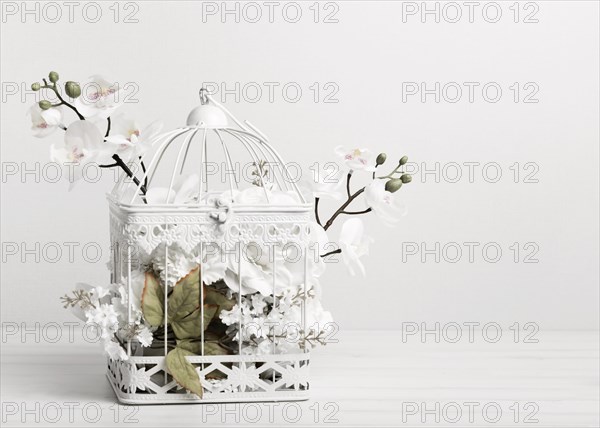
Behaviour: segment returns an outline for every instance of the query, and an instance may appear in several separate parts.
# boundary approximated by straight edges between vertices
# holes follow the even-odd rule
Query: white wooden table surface
[[[167,427],[242,425],[259,427],[268,426],[390,426],[472,426],[599,427],[599,344],[597,332],[538,332],[538,343],[515,343],[507,331],[498,343],[488,343],[476,333],[472,344],[465,336],[457,343],[435,343],[433,336],[424,344],[417,336],[409,337],[404,344],[400,332],[378,332],[356,331],[338,334],[339,342],[313,354],[312,369],[312,400],[295,404],[275,403],[213,405],[160,405],[133,407],[118,406],[104,374],[104,360],[96,344],[76,342],[72,344],[63,338],[54,344],[36,343],[31,336],[23,342],[18,335],[3,337],[1,369],[2,426],[153,426]]]

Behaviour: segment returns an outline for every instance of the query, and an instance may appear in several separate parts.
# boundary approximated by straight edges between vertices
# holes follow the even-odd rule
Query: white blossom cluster
[[[318,336],[323,333],[334,320],[329,312],[324,310],[319,299],[314,296],[314,289],[305,290],[301,287],[293,287],[285,290],[281,295],[267,296],[257,293],[241,297],[241,301],[229,311],[222,311],[220,317],[224,324],[229,326],[227,332],[232,335],[235,341],[242,344],[242,354],[251,355],[261,355],[277,353],[290,353],[299,351],[308,345],[305,340],[306,335]],[[306,304],[303,312],[304,300]]]
[[[77,285],[74,295],[79,297],[72,304],[72,310],[76,316],[97,329],[105,351],[110,358],[126,360],[128,357],[122,344],[130,340],[139,342],[145,348],[152,344],[153,336],[149,327],[144,323],[141,308],[141,295],[144,284],[144,274],[136,271],[132,278],[132,299],[130,308],[127,298],[128,294],[126,286],[122,282],[118,284],[113,284],[106,288],[93,286],[81,283]]]

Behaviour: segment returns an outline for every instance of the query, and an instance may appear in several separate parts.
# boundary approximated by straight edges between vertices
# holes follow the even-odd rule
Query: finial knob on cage
[[[213,104],[209,103],[210,99],[209,99],[206,88],[201,88],[199,92],[201,103],[201,105],[192,110],[188,116],[187,121],[187,126],[199,126],[212,129],[217,128],[226,128],[228,125],[227,117],[224,111]]]
[[[187,121],[187,126],[198,126],[212,129],[217,128],[224,128],[228,127],[228,122],[227,117],[223,111],[214,105],[208,104],[204,104],[193,109],[188,116]]]

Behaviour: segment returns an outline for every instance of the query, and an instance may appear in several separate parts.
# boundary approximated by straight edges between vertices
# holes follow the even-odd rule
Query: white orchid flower
[[[335,148],[335,153],[342,158],[349,169],[356,171],[375,171],[375,162],[372,160],[373,156],[371,150],[364,148],[356,148],[348,149],[340,145]]]
[[[348,268],[349,272],[354,276],[358,270],[364,277],[366,273],[364,266],[360,260],[361,257],[368,254],[370,244],[373,239],[364,235],[364,226],[362,220],[358,218],[352,218],[345,221],[342,226],[340,234],[339,243],[341,250],[342,259]]]
[[[240,263],[237,252],[230,252],[225,254],[227,266],[224,280],[227,286],[234,292],[239,292],[243,295],[251,294],[258,292],[265,296],[269,296],[273,291],[273,263],[270,259],[270,249],[265,245],[261,245],[256,242],[251,242],[244,249],[241,261],[242,280],[240,285],[238,270]],[[289,269],[288,263],[284,260],[281,253],[276,252],[275,259],[276,266],[275,275],[276,292],[280,292],[293,284],[293,276]]]
[[[374,179],[365,189],[365,198],[367,206],[372,209],[375,214],[387,225],[392,225],[398,222],[402,216],[403,216],[407,213],[405,208],[394,204],[393,194],[385,189],[386,181],[381,179]]]
[[[82,175],[82,170],[87,164],[92,163],[105,164],[111,162],[111,158],[114,152],[113,147],[105,143],[102,133],[93,123],[83,120],[72,122],[64,133],[64,147],[51,146],[51,160],[63,165],[68,164],[76,164],[77,168],[73,168],[73,177],[70,177],[74,182],[80,179]]]
[[[270,296],[273,292],[273,258],[275,263],[275,290],[278,294],[297,289],[305,283],[305,258],[288,247],[286,251],[279,247],[273,247],[265,243],[251,241],[244,244],[241,264],[242,280],[240,285],[238,272],[239,264],[237,252],[228,252],[223,255],[227,264],[224,281],[233,292],[240,292],[240,286],[242,296],[258,292],[264,296]],[[326,249],[328,241],[326,233],[322,227],[315,222],[311,222],[308,226],[310,229],[308,259],[307,289],[313,287],[318,288],[317,278],[324,272],[326,265],[319,253]]]
[[[162,122],[155,122],[142,129],[134,120],[125,118],[124,115],[118,115],[112,120],[111,135],[105,139],[107,142],[115,145],[115,152],[126,162],[144,155],[151,147],[151,142],[162,129]]]
[[[237,264],[232,260],[230,268],[226,270],[224,281],[227,286],[234,292],[238,292],[242,295],[252,294],[258,292],[266,297],[273,291],[272,280],[269,274],[260,267],[255,264],[248,261],[243,258],[241,263],[242,275],[242,281],[240,285],[239,277],[237,273]],[[228,259],[233,259],[233,257],[228,257]],[[231,265],[235,263],[235,267]]]
[[[90,77],[92,78],[82,86],[82,95],[75,100],[74,105],[81,114],[86,118],[95,117],[106,119],[122,104],[124,95],[120,92],[121,90],[117,83],[112,83],[98,75]]]
[[[38,138],[43,138],[53,133],[57,128],[61,126],[63,117],[63,113],[61,109],[56,107],[52,107],[46,110],[42,110],[37,103],[30,107],[29,112],[32,122],[33,135]]]
[[[194,173],[189,175],[182,175],[176,178],[171,189],[167,187],[151,187],[147,192],[145,196],[148,204],[180,204],[193,203],[197,202],[199,191],[200,178],[198,174]]]
[[[331,198],[337,200],[343,199],[343,189],[344,177],[347,173],[346,170],[339,168],[339,166],[333,162],[328,162],[319,166],[319,169],[313,171],[313,175],[310,180],[307,180],[307,184],[314,198]]]

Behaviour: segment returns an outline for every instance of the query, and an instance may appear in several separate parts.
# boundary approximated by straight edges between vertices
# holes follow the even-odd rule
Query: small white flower
[[[250,336],[258,338],[267,338],[271,332],[273,327],[273,323],[265,316],[259,316],[257,317],[253,317],[249,322],[244,324],[244,339],[250,339]]]
[[[99,301],[103,298],[110,295],[111,292],[113,287],[111,286],[107,287],[97,286],[96,286],[91,289],[91,292],[95,298]]]
[[[230,325],[239,323],[241,315],[240,305],[236,304],[232,308],[231,310],[222,310],[220,313],[220,318],[225,325]]]
[[[203,387],[213,393],[230,393],[235,392],[231,387],[226,378],[224,379],[208,379],[204,378],[202,382]]]
[[[89,309],[86,313],[88,323],[96,325],[97,327],[101,329],[101,337],[106,338],[113,334],[118,328],[118,315],[113,306],[108,304],[101,304],[95,308]]]
[[[63,116],[62,110],[59,106],[58,108],[52,107],[46,110],[42,110],[36,102],[28,111],[32,121],[32,129],[35,137],[42,138],[51,134],[61,125]]]
[[[363,276],[366,274],[364,266],[360,260],[361,256],[368,254],[369,245],[372,241],[372,239],[364,235],[364,226],[362,220],[358,218],[352,218],[345,221],[340,232],[339,244],[342,251],[342,258],[352,276],[355,275],[357,270],[361,272]]]
[[[336,154],[341,157],[347,166],[352,170],[375,171],[375,162],[372,161],[373,155],[369,149],[363,148],[359,148],[347,149],[340,145],[335,148]]]
[[[127,355],[125,351],[119,343],[113,340],[109,339],[105,339],[103,342],[104,348],[105,353],[109,356],[111,360],[126,360],[128,359]]]
[[[263,339],[258,345],[256,348],[256,355],[268,355],[273,353],[273,343],[271,340],[267,339]]]
[[[246,363],[242,362],[239,366],[233,365],[230,370],[231,370],[227,378],[227,382],[233,390],[238,388],[243,393],[247,388],[251,390],[258,386],[259,378],[258,371],[254,364],[245,367]]]
[[[189,274],[192,270],[198,267],[197,261],[176,243],[172,244],[167,247],[166,243],[162,243],[156,247],[152,254],[152,265],[153,269],[159,276],[162,282],[172,287],[182,278]],[[165,257],[165,248],[168,247],[168,257]]]
[[[123,102],[123,96],[117,83],[112,83],[98,75],[90,77],[92,78],[82,86],[82,95],[75,100],[74,105],[81,114],[86,118],[95,117],[105,119],[111,115]]]
[[[386,181],[381,179],[375,179],[365,188],[365,198],[367,206],[373,210],[373,211],[385,224],[390,225],[397,223],[404,214],[403,210],[394,204],[393,194],[385,189]]]
[[[146,368],[144,367],[138,369],[135,364],[129,364],[122,369],[123,378],[123,383],[126,389],[131,393],[135,392],[137,389],[141,390],[145,390],[149,384],[151,380],[150,375],[146,373]]]
[[[247,298],[243,297],[241,303],[241,305],[236,303],[229,312],[225,310],[221,311],[220,317],[224,324],[230,326],[237,326],[241,319],[242,324],[248,324],[252,318],[252,312],[250,308],[249,303]]]
[[[151,147],[151,143],[162,128],[162,122],[155,122],[143,129],[133,120],[127,119],[122,115],[118,115],[112,120],[111,135],[105,139],[107,142],[115,145],[114,151],[125,161],[136,159],[140,156],[144,155]]]
[[[255,314],[262,314],[264,310],[264,309],[267,305],[267,303],[264,298],[264,296],[259,293],[258,293],[251,295],[252,306]]]
[[[135,338],[139,341],[142,346],[145,347],[151,346],[153,340],[153,336],[151,331],[145,326],[142,326],[139,331]]]

